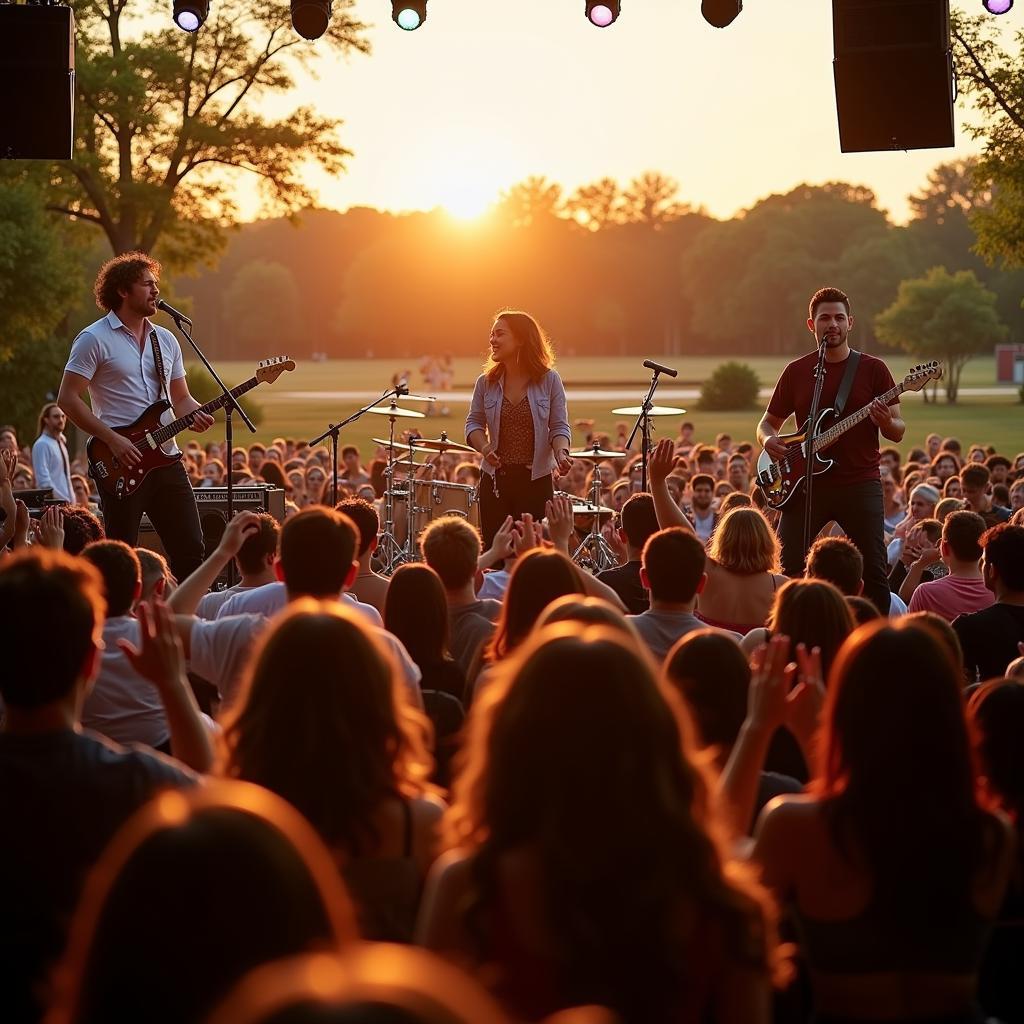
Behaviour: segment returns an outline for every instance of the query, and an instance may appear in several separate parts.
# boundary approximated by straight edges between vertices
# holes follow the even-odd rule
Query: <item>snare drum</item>
[[[480,516],[477,487],[441,481],[413,480],[415,491],[413,501],[415,512],[416,530],[417,536],[433,521],[445,516],[456,516],[466,520],[479,529]]]

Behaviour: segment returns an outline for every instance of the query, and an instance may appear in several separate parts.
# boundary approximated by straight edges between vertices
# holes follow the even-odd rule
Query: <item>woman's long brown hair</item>
[[[555,365],[554,353],[547,335],[533,317],[529,314],[518,310],[504,309],[495,315],[494,320],[504,320],[513,336],[521,344],[517,356],[520,366],[526,373],[530,381],[537,382]],[[504,373],[504,365],[496,362],[489,356],[484,368],[484,374],[491,383],[496,382]]]

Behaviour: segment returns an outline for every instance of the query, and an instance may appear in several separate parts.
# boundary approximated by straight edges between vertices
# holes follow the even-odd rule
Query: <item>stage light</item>
[[[708,23],[717,28],[725,28],[733,22],[742,10],[742,0],[702,0],[701,9],[703,17]]]
[[[173,20],[178,27],[187,32],[195,32],[203,25],[207,18],[209,11],[209,0],[174,0],[172,11]]]
[[[617,20],[620,12],[619,0],[586,0],[586,15],[589,21],[597,27],[602,28],[608,27]]]
[[[419,28],[427,18],[427,0],[392,0],[392,18],[399,27],[406,31],[413,31]]]
[[[995,15],[1001,15],[1007,13],[1013,6],[1014,0],[983,0],[983,6],[988,13]]]
[[[312,40],[320,38],[326,30],[330,21],[332,0],[291,0],[291,18],[293,27],[297,33],[305,39]]]

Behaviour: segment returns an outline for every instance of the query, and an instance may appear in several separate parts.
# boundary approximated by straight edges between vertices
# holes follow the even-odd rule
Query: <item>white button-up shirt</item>
[[[146,321],[146,341],[141,346],[133,333],[113,311],[85,328],[73,342],[66,369],[88,379],[92,412],[109,427],[128,426],[144,413],[149,406],[164,397],[156,367],[150,337],[155,332],[163,360],[167,396],[169,401],[170,382],[186,376],[179,342],[170,331]],[[177,447],[173,439],[162,445],[165,454],[175,454]],[[174,414],[165,414],[164,419],[169,420]]]
[[[52,487],[54,497],[70,504],[75,504],[75,498],[66,446],[63,436],[56,438],[44,432],[35,442],[32,449],[32,460],[36,486],[40,488]]]

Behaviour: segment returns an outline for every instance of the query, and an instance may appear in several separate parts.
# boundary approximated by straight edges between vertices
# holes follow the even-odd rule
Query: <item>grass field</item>
[[[299,362],[294,372],[283,374],[273,386],[261,386],[252,393],[264,413],[255,438],[236,417],[235,444],[268,441],[279,435],[308,440],[327,428],[328,423],[341,421],[367,402],[349,398],[336,401],[295,396],[295,392],[363,391],[379,393],[389,386],[392,374],[409,369],[412,392],[423,391],[417,364],[382,358],[378,360],[335,360],[324,363]],[[1024,449],[1024,410],[1013,387],[1007,387],[1005,396],[965,396],[955,406],[946,404],[941,389],[939,404],[924,403],[918,394],[904,396],[904,413],[909,428],[903,450],[922,443],[927,432],[958,436],[965,445],[974,442],[992,444],[1009,455]],[[559,360],[559,369],[567,386],[596,385],[621,387],[630,397],[606,402],[570,401],[570,420],[593,419],[597,429],[612,433],[620,418],[610,412],[614,406],[639,404],[650,379],[639,358],[583,358]],[[700,439],[712,441],[717,432],[729,432],[736,440],[753,440],[755,427],[763,407],[737,412],[700,412],[695,401],[661,397],[662,404],[686,407]],[[426,437],[446,430],[452,439],[463,440],[466,403],[450,402],[450,415],[409,421]],[[693,386],[729,357],[655,357],[660,361],[678,368],[681,386]],[[342,443],[356,443],[365,455],[373,451],[372,437],[386,437],[388,418],[367,415],[343,431]],[[976,359],[965,367],[961,387],[996,387],[994,359]],[[756,370],[764,387],[772,387],[786,359],[770,357],[738,357]],[[481,365],[478,360],[456,359],[455,390],[470,390]],[[221,363],[218,370],[230,387],[252,375],[254,363]],[[909,356],[886,359],[895,379],[900,380],[914,363]],[[659,434],[674,436],[682,418],[667,417],[658,421]],[[664,377],[658,395],[679,384]],[[409,402],[409,408],[424,408]]]

